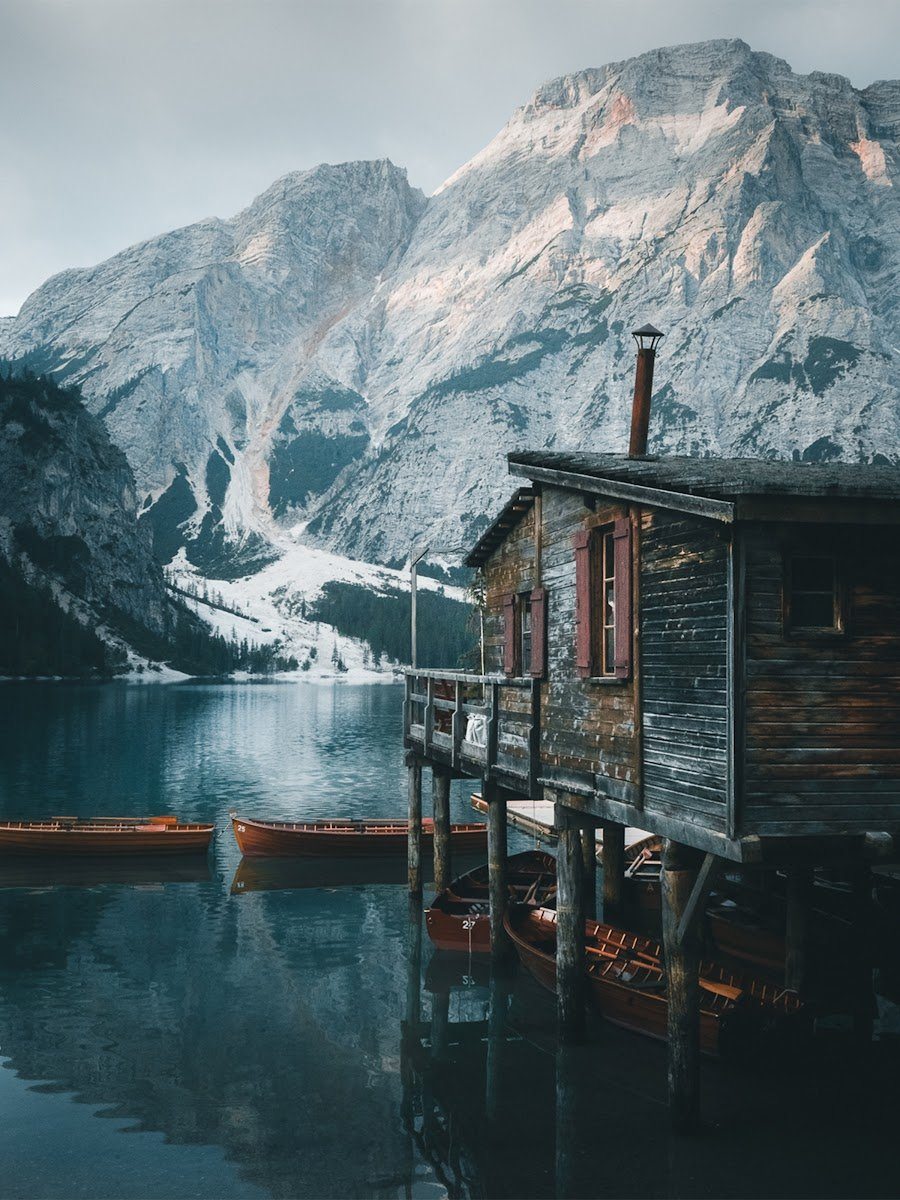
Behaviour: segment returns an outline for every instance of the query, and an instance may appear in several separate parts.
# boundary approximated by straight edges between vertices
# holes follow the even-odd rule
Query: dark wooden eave
[[[524,487],[518,489],[491,523],[465,558],[464,565],[476,569],[484,564],[533,504],[536,492],[531,488]]]
[[[519,452],[508,455],[509,472],[538,482],[628,501],[686,512],[724,522],[751,516],[756,519],[775,519],[800,505],[845,505],[861,513],[865,511],[887,521],[900,520],[900,466],[883,464],[805,463],[766,460],[675,457],[646,457],[632,459],[620,454],[541,452]]]

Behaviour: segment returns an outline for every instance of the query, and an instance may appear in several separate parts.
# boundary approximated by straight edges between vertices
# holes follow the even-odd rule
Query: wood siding
[[[633,691],[630,681],[611,680],[600,682],[580,677],[576,668],[575,621],[576,596],[574,535],[580,530],[612,525],[627,513],[626,505],[598,505],[593,512],[578,494],[553,488],[543,489],[543,517],[542,581],[547,590],[547,680],[542,689],[541,762],[563,777],[566,771],[593,781],[601,793],[615,794],[617,799],[631,798],[636,777]]]
[[[504,598],[508,595],[530,590],[533,586],[534,572],[534,507],[530,507],[485,565],[485,670],[488,674],[504,672],[504,623],[503,618]]]
[[[640,588],[644,812],[676,817],[721,833],[726,832],[728,791],[728,586],[729,554],[728,533],[710,521],[660,510],[649,510],[642,518]]]
[[[780,834],[836,834],[900,828],[900,565],[894,532],[847,525],[825,531],[808,526],[749,525],[743,538],[747,591],[745,785],[741,833]],[[844,635],[785,633],[782,622],[784,557],[791,549],[836,554],[845,588],[847,623]]]

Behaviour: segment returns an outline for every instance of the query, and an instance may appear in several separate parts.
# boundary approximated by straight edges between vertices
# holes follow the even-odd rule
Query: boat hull
[[[586,973],[590,998],[605,1019],[618,1026],[662,1041],[667,1039],[668,1009],[660,945],[650,939],[590,921],[585,923]],[[701,963],[700,1052],[713,1058],[721,1052],[723,1029],[744,1017],[767,1017],[770,1022],[799,1014],[802,1007],[795,997],[762,981],[735,974],[714,963]],[[505,924],[523,965],[546,989],[556,992],[555,929],[556,913],[542,908],[523,912],[521,907],[508,911]],[[762,1020],[753,1020],[754,1028],[762,1028]],[[724,989],[737,999],[724,999]]]
[[[244,857],[329,857],[337,858],[403,856],[407,853],[408,831],[406,822],[317,822],[295,823],[264,822],[232,816],[234,836]],[[486,825],[451,826],[451,848],[459,854],[477,853],[487,847]],[[422,850],[428,852],[433,848],[433,823],[423,821]]]
[[[453,881],[448,889],[438,895],[426,911],[426,929],[436,949],[454,953],[489,954],[491,949],[488,872],[487,866],[483,865]],[[533,885],[538,886],[542,881],[555,887],[556,862],[553,856],[541,851],[527,851],[507,859],[507,881],[510,889],[524,897]],[[546,887],[539,902],[547,904]]]
[[[0,824],[0,856],[103,857],[129,855],[202,855],[207,852],[215,827],[210,825],[131,826],[127,827],[74,824],[70,826],[23,822]]]

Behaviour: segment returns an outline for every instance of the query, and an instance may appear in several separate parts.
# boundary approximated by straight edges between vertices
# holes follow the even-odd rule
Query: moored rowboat
[[[586,970],[591,998],[606,1019],[629,1030],[663,1040],[667,1037],[667,1010],[666,981],[659,944],[645,937],[592,921],[585,922]],[[712,961],[700,964],[700,1041],[702,1053],[716,1057],[722,1048],[723,1032],[730,1030],[761,1032],[765,1028],[800,1014],[803,1006],[794,993],[775,985],[729,969]],[[545,987],[556,990],[556,912],[550,909],[513,906],[508,912],[504,923],[526,968]]]
[[[409,824],[403,820],[329,820],[302,822],[265,821],[240,817],[232,812],[231,817],[235,838],[244,857],[265,856],[271,857],[318,856],[348,857],[406,854]],[[457,854],[477,853],[487,846],[487,830],[483,823],[451,825],[451,847]],[[433,821],[422,820],[422,849],[431,850],[433,843]]]
[[[213,824],[183,823],[173,816],[132,818],[110,817],[53,817],[38,821],[0,821],[0,855],[100,856],[111,855],[184,854],[205,854],[215,829]]]
[[[489,889],[488,866],[484,864],[453,881],[447,889],[437,895],[426,912],[426,927],[433,944],[439,949],[456,952],[486,954],[490,951]],[[555,902],[556,882],[556,859],[550,854],[535,850],[510,856],[507,861],[507,885],[511,900],[550,907]]]

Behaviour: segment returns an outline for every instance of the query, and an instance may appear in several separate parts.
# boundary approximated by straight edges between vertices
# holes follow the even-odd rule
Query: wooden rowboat
[[[662,856],[662,838],[652,835],[627,847],[625,852],[624,897],[627,904],[632,907],[651,912],[659,912],[661,907],[661,895],[660,876]]]
[[[312,856],[342,857],[400,855],[407,852],[408,824],[405,820],[328,820],[304,822],[265,821],[240,817],[232,812],[231,817],[235,838],[244,857],[279,857]],[[467,854],[482,852],[487,846],[487,828],[483,823],[451,825],[451,847],[456,853]],[[422,849],[431,850],[433,843],[433,821],[422,820]]]
[[[35,821],[0,821],[0,855],[88,856],[170,854],[205,854],[215,829],[213,824],[183,823],[173,816],[128,818],[116,817],[93,817],[83,818],[64,816]]]
[[[621,1027],[662,1040],[667,1038],[667,999],[661,947],[651,939],[589,920],[585,924],[586,968],[591,999],[605,1018]],[[761,1033],[771,1026],[801,1014],[803,1006],[795,994],[779,986],[739,973],[713,962],[700,963],[700,1032],[701,1052],[716,1057],[732,1033]],[[505,924],[523,964],[541,984],[556,991],[556,911],[515,905],[507,913]]]
[[[484,864],[454,880],[448,888],[436,896],[426,913],[426,927],[433,943],[438,949],[474,954],[490,953],[489,889],[488,866]],[[556,860],[551,854],[534,850],[510,856],[507,861],[507,883],[510,900],[549,907],[555,902],[556,884]]]

